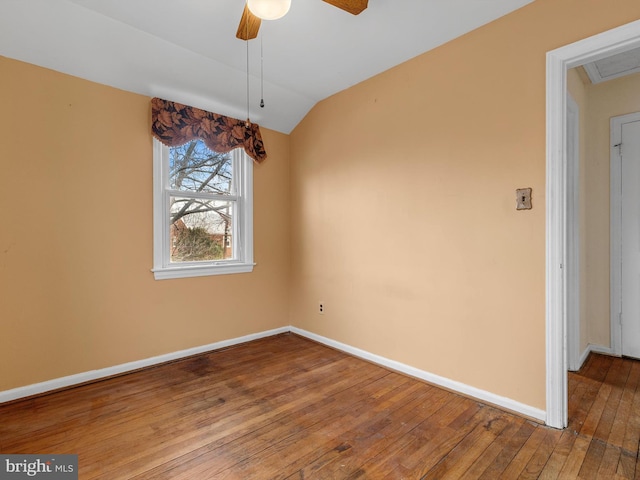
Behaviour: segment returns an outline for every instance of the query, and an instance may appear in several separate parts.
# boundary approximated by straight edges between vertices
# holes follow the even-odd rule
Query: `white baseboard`
[[[590,347],[590,343],[580,356],[577,367],[574,371],[578,371],[582,366],[586,360],[588,356],[591,351]]]
[[[544,422],[547,416],[544,411],[521,403],[511,399],[415,368],[410,366],[330,339],[296,327],[291,326],[279,328],[245,336],[166,354],[102,369],[90,371],[0,392],[0,404],[6,402],[28,397],[101,379],[141,369],[147,367],[259,339],[283,333],[291,332],[380,365],[462,394]],[[605,348],[592,346],[592,351]]]
[[[586,360],[590,352],[614,356],[620,356],[615,353],[611,347],[607,347],[600,345],[588,344],[583,352],[580,357],[578,367],[576,371],[580,369]]]
[[[283,327],[275,329],[248,335],[162,355],[101,369],[81,373],[26,386],[0,392],[0,404],[6,402],[44,393],[51,391],[97,380],[141,369],[147,367],[227,347],[278,334],[290,332],[290,327]]]
[[[292,332],[326,345],[399,372],[424,380],[428,382],[462,394],[497,406],[516,413],[545,422],[547,416],[545,411],[499,395],[421,370],[410,366],[330,339],[295,327],[290,327]]]
[[[599,345],[595,345],[589,344],[589,350],[594,353],[599,353],[612,356],[619,356],[621,355],[615,353],[612,348]]]

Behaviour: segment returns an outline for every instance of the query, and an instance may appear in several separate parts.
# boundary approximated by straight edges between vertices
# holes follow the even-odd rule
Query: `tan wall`
[[[640,18],[640,3],[634,0],[617,1],[615,10],[607,2],[575,0],[538,0],[512,14],[319,103],[292,133],[292,323],[302,328],[445,377],[544,409],[545,393],[545,52]],[[533,211],[515,211],[515,188],[533,187]],[[318,300],[325,301],[326,314],[316,314]]]
[[[0,57],[0,169],[3,178],[0,200],[3,209],[0,248],[0,390],[110,366],[288,325],[289,229],[289,137],[269,131],[263,132],[269,159],[255,169],[255,259],[258,264],[252,274],[155,281],[152,272],[152,142],[150,134],[150,99]]]
[[[610,121],[612,117],[640,111],[640,74],[636,74],[587,87],[588,109],[587,132],[587,167],[585,179],[586,203],[587,216],[586,221],[586,236],[588,256],[586,260],[587,278],[587,287],[586,296],[588,300],[587,319],[589,343],[606,347],[610,347],[610,298],[609,294],[610,276],[610,242],[609,233],[610,211]]]

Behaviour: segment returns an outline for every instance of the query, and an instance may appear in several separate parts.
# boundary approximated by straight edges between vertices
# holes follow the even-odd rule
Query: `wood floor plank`
[[[451,418],[451,415],[439,415],[430,419],[422,424],[417,432],[421,437],[428,431],[432,425],[444,427],[443,433],[437,437],[436,441],[418,450],[420,456],[416,459],[414,455],[412,468],[415,472],[416,476],[422,478],[434,478],[434,474],[445,474],[453,463],[455,458],[460,457],[466,446],[474,445],[482,434],[482,429],[490,425],[497,418],[496,410],[483,405],[472,418],[465,414],[469,407],[463,409],[460,414],[447,423],[438,420],[442,418]]]
[[[288,450],[292,445],[296,445],[297,449],[291,449],[294,455],[303,456],[306,448],[310,449],[310,454],[318,455],[318,451],[322,449],[322,444],[314,443],[305,447],[306,438],[326,436],[326,449],[331,451],[335,448],[335,444],[344,445],[345,443],[330,436],[331,431],[340,431],[347,426],[343,413],[334,407],[348,401],[351,405],[353,410],[359,410],[362,405],[372,405],[381,397],[381,405],[387,395],[391,395],[400,391],[405,396],[415,395],[419,389],[424,394],[430,390],[426,385],[415,385],[403,388],[406,380],[394,374],[385,376],[382,380],[388,385],[392,379],[394,387],[384,395],[378,396],[386,387],[380,380],[358,389],[358,392],[345,392],[344,397],[337,396],[325,405],[318,405],[304,413],[297,412],[296,417],[296,426],[302,424],[303,428],[294,431],[289,435],[284,435],[274,431],[270,428],[260,432],[256,431],[251,434],[251,438],[266,436],[264,444],[254,451],[249,450],[253,441],[247,445],[247,440],[241,439],[233,444],[226,445],[223,454],[231,458],[235,458],[236,462],[226,467],[240,473],[246,478],[250,478],[250,471],[256,468],[263,469],[269,469],[269,462],[275,462],[279,470],[272,476],[286,476],[286,470],[294,471],[296,466],[286,465],[282,456],[277,455],[284,450]],[[351,416],[350,421],[354,423],[361,421],[357,416]],[[221,477],[229,476],[228,472]]]
[[[525,421],[513,437],[509,440],[504,448],[492,463],[482,474],[479,478],[486,480],[492,480],[498,478],[507,468],[535,430],[536,426],[531,422]]]
[[[504,471],[499,478],[502,479],[512,479],[519,478],[527,465],[545,438],[548,430],[537,425],[534,430]]]
[[[551,457],[552,453],[562,434],[560,430],[546,429],[546,435],[525,467],[523,472],[519,476],[520,479],[536,479],[540,477],[542,471]]]
[[[450,431],[447,427],[440,424],[439,420],[447,416],[447,408],[454,404],[453,409],[458,405],[463,403],[463,398],[454,395],[452,403],[452,394],[436,388],[436,392],[431,392],[426,402],[422,402],[416,410],[416,415],[411,422],[405,425],[407,433],[383,449],[376,455],[370,457],[350,475],[357,479],[364,471],[374,478],[383,478],[389,475],[396,475],[399,470],[405,469],[404,464],[411,457],[411,453],[420,448],[416,441],[416,436],[425,441],[420,444],[430,443],[433,438],[441,438],[440,433],[446,433]],[[429,431],[429,436],[423,433]]]
[[[78,402],[70,390],[54,396],[45,396],[34,401],[41,404],[34,405],[35,412],[49,412],[48,415],[18,419],[14,422],[25,427],[18,435],[13,435],[14,442],[23,438],[30,442],[34,442],[42,435],[47,438],[47,443],[52,442],[51,429],[64,432],[66,438],[77,426],[87,422],[118,422],[129,423],[132,419],[128,414],[136,415],[131,406],[148,400],[156,402],[161,399],[165,402],[178,401],[182,392],[187,391],[193,396],[203,390],[194,390],[192,386],[202,384],[201,377],[192,378],[184,375],[184,370],[191,370],[188,364],[193,360],[189,359],[183,362],[167,365],[171,373],[163,373],[158,369],[151,369],[142,375],[134,374],[104,381],[83,387],[83,402]],[[217,386],[224,387],[231,377],[233,382],[238,382],[238,376],[246,372],[246,366],[242,366],[243,361],[239,361],[232,369],[224,370],[223,365],[217,365],[224,373],[219,376],[221,383]],[[258,364],[253,370],[260,379],[260,368],[271,368],[264,355],[257,358]],[[215,376],[209,375],[204,390],[210,390],[209,382],[215,382]],[[59,408],[67,410],[62,423],[58,412]],[[281,369],[282,374],[287,374],[291,367],[284,365]],[[66,404],[76,405],[75,410],[69,411]],[[11,449],[13,444],[3,444],[3,449]],[[183,408],[183,405],[176,404],[176,408]],[[255,356],[251,355],[250,360],[256,360]],[[315,354],[320,356],[322,351]]]
[[[607,398],[607,403],[600,417],[594,436],[596,438],[604,441],[611,442],[610,437],[616,415],[619,413],[619,407],[624,389],[629,375],[630,368],[630,364],[622,359],[615,359],[604,381],[606,384],[611,385],[611,390]]]
[[[576,374],[569,374],[569,379],[577,381],[584,386],[584,391],[577,405],[570,405],[572,408],[569,423],[570,427],[577,432],[581,432],[585,423],[591,414],[588,426],[592,431],[587,431],[586,435],[592,435],[599,420],[598,416],[593,426],[594,419],[592,418],[597,411],[591,412],[594,403],[600,394],[602,385],[613,361],[611,357],[599,355],[590,354],[585,364]]]
[[[611,385],[602,383],[590,408],[584,423],[580,430],[580,434],[590,437],[594,436],[606,407],[607,402],[612,389]]]
[[[160,433],[164,425],[171,425],[170,419],[175,416],[175,412],[179,412],[183,424],[192,419],[196,422],[201,415],[210,420],[214,420],[218,417],[228,417],[227,421],[247,409],[254,415],[262,409],[269,397],[263,397],[257,402],[246,385],[244,391],[239,392],[225,385],[216,385],[211,387],[209,398],[203,398],[198,395],[199,402],[166,400],[148,409],[129,409],[119,412],[118,418],[115,422],[110,416],[94,419],[86,426],[94,442],[101,444],[111,441],[122,442],[121,435],[126,434],[128,438],[139,433],[140,424],[146,427],[148,423],[154,430],[154,434]],[[293,388],[287,382],[274,377],[269,384],[273,396]],[[56,435],[65,435],[72,427],[63,424],[65,431],[49,437],[56,441]],[[119,426],[119,429],[106,429],[107,424],[111,427]],[[147,396],[136,400],[147,402]],[[229,402],[221,402],[220,398],[228,398]],[[218,408],[206,410],[206,406],[213,406]],[[260,384],[255,383],[250,388],[256,388]],[[235,402],[235,398],[241,398],[241,402]]]
[[[592,438],[589,444],[584,460],[578,473],[578,478],[583,479],[590,479],[595,478],[603,458],[606,447],[606,444],[598,439]]]
[[[595,399],[595,388],[592,395],[589,391],[589,385],[584,379],[577,374],[570,372],[568,377],[569,379],[569,384],[575,385],[570,396],[569,395],[568,407],[571,412],[568,422],[567,428],[577,433],[581,430],[584,421],[588,412],[589,401],[586,397],[590,395]]]
[[[373,409],[370,413],[357,414],[348,418],[352,421],[345,426],[343,420],[330,430],[322,429],[323,437],[327,440],[315,444],[315,450],[307,452],[306,457],[299,457],[293,462],[287,466],[290,473],[296,476],[307,476],[311,474],[320,478],[332,475],[338,470],[342,471],[346,468],[357,471],[368,458],[374,458],[382,451],[386,450],[394,440],[403,436],[420,422],[424,414],[420,406],[426,401],[430,402],[434,391],[425,389],[419,396],[405,405],[398,404],[382,411]],[[277,478],[287,478],[284,474]],[[340,455],[335,455],[336,450]]]
[[[350,445],[349,449],[344,451],[338,456],[332,454],[321,457],[303,468],[296,471],[295,475],[306,477],[313,475],[323,478],[336,478],[344,476],[345,472],[362,472],[366,471],[363,466],[368,459],[384,452],[421,421],[420,405],[430,400],[429,395],[432,391],[425,391],[422,395],[408,402],[404,400],[405,392],[390,399],[393,403],[381,410],[372,409],[376,416],[366,415],[362,411],[357,417],[359,422],[351,429],[339,435],[343,445]]]
[[[562,431],[560,439],[553,445],[553,451],[550,457],[539,476],[540,480],[550,480],[559,478],[561,472],[569,456],[577,436],[577,434],[568,428]]]
[[[616,472],[616,476],[619,478],[623,478],[630,479],[634,478],[634,475],[636,467],[636,456],[629,452],[622,449],[620,456],[620,460],[617,467]]]
[[[597,477],[602,478],[612,478],[616,476],[618,472],[618,467],[621,456],[621,448],[611,444],[606,444],[604,454],[597,472]]]
[[[157,466],[160,462],[164,463],[177,454],[183,454],[211,444],[224,445],[236,438],[251,434],[262,427],[273,424],[275,419],[292,414],[298,404],[312,403],[366,381],[370,380],[372,376],[385,376],[389,373],[371,365],[360,365],[362,371],[357,378],[347,374],[340,380],[332,382],[330,377],[319,373],[319,378],[324,376],[326,381],[314,388],[305,391],[306,393],[298,397],[290,395],[296,389],[284,391],[276,388],[276,379],[268,385],[268,390],[252,392],[249,396],[254,400],[247,404],[243,404],[239,410],[208,417],[205,412],[189,419],[185,427],[179,430],[179,435],[175,435],[175,427],[171,424],[179,421],[185,421],[184,417],[163,425],[156,424],[154,434],[161,434],[169,438],[156,448],[148,449],[147,455],[136,458],[132,461],[113,459],[112,467],[115,472],[143,472],[153,465]],[[291,378],[286,383],[297,384]],[[275,388],[275,393],[268,393]]]
[[[80,478],[117,480],[302,479],[474,479],[521,478],[555,479],[596,478],[640,480],[638,453],[640,442],[640,361],[591,354],[580,371],[569,373],[569,427],[561,432],[359,359],[292,334],[283,334],[42,396],[0,405],[0,452],[5,453],[78,453]]]
[[[623,448],[625,447],[624,442],[628,424],[633,421],[633,411],[632,409],[635,392],[640,381],[640,362],[626,362],[629,368],[629,373],[626,381],[623,387],[619,406],[616,411],[608,442]]]
[[[329,399],[305,406],[294,413],[296,417],[294,422],[289,421],[287,417],[218,447],[209,444],[190,458],[184,457],[179,458],[169,464],[165,464],[151,472],[147,472],[142,478],[193,478],[193,476],[211,475],[231,469],[237,464],[253,457],[257,457],[277,443],[291,442],[293,437],[298,434],[310,432],[324,424],[332,422],[336,419],[328,415],[328,408],[329,404],[347,400],[346,395],[353,396],[352,401],[361,402],[375,395],[388,384],[390,374],[361,386],[356,393],[344,391]],[[226,459],[224,463],[218,463],[215,469],[211,467],[210,457]],[[163,471],[169,471],[171,476],[162,476]]]
[[[496,460],[498,456],[506,447],[509,442],[518,432],[525,422],[524,418],[517,421],[510,421],[503,430],[485,451],[481,453],[471,466],[460,478],[462,480],[470,480],[479,478]]]
[[[633,455],[637,455],[640,442],[640,379],[636,384],[630,411],[633,413],[627,420],[623,442],[622,446],[624,451],[628,452]],[[640,362],[634,362],[632,366],[633,375],[640,375]]]
[[[405,434],[385,449],[380,451],[375,457],[369,459],[348,476],[356,479],[366,471],[368,477],[375,478],[381,478],[397,476],[399,471],[407,471],[405,463],[411,461],[411,454],[425,444],[430,444],[437,439],[445,440],[450,431],[445,427],[437,426],[435,421],[430,431],[429,438],[422,437],[419,445],[415,442],[416,432],[421,431],[429,420],[437,418],[439,414],[445,412],[444,407],[448,399],[448,394],[429,402],[428,408],[419,410],[417,415],[411,423],[407,424],[405,430],[409,433]]]
[[[498,411],[488,409],[486,413],[491,415],[486,420],[482,418],[479,422],[475,422],[474,419],[479,413],[468,419],[465,424],[472,422],[476,425],[471,432],[467,435],[445,456],[433,467],[420,477],[425,480],[438,479],[458,479],[466,473],[479,456],[481,456],[486,450],[504,430],[510,422],[502,416]]]
[[[590,438],[582,436],[577,436],[574,442],[569,455],[558,477],[560,479],[566,478],[569,479],[573,479],[577,478],[581,469],[589,448]]]

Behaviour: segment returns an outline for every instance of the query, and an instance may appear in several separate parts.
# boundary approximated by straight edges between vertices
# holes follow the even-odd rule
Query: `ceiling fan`
[[[250,11],[248,3],[245,3],[244,9],[236,35],[236,37],[242,40],[249,40],[257,37],[261,22],[261,18]],[[368,0],[323,0],[323,1],[352,14],[357,15],[367,8],[368,4]]]

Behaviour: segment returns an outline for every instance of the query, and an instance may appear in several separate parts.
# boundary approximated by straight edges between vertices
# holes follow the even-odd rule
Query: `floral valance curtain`
[[[255,161],[259,163],[267,158],[258,124],[250,123],[192,107],[154,97],[151,102],[152,106],[152,133],[159,141],[168,146],[179,146],[197,138],[201,139],[209,149],[220,153],[224,153],[240,147]]]

